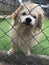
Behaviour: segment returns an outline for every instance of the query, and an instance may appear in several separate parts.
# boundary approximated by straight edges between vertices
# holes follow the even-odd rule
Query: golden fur
[[[34,3],[24,3],[25,4],[25,6],[22,5],[20,5],[20,7],[12,14],[13,20],[11,24],[13,25],[10,28],[12,28],[10,32],[10,36],[12,39],[11,40],[12,43],[11,43],[11,49],[8,51],[8,54],[11,54],[18,50],[18,49],[22,50],[25,55],[30,55],[30,49],[35,45],[37,44],[37,41],[36,40],[38,40],[38,35],[35,36],[35,34],[37,34],[38,32],[40,32],[41,29],[41,26],[42,26],[42,20],[44,16],[44,12],[40,6],[36,7],[38,5]],[[35,24],[33,26],[31,25],[31,26],[27,26],[24,24],[24,22],[22,23],[20,22],[20,20],[18,20],[22,17],[24,18],[24,16],[21,16],[22,13],[24,9],[24,11],[26,11],[27,14],[31,9],[32,11],[30,12],[28,17],[31,16],[31,17],[34,17],[34,14],[36,15],[36,18],[38,18],[36,19],[38,21],[37,23],[35,22]],[[30,10],[28,11],[27,8]],[[36,20],[33,18],[34,21]],[[25,7],[25,6],[27,6]],[[26,7],[27,7],[27,8]],[[36,8],[35,7],[36,7]],[[34,9],[33,9],[34,8]],[[32,10],[33,9],[33,10]],[[36,14],[37,14],[37,15]]]

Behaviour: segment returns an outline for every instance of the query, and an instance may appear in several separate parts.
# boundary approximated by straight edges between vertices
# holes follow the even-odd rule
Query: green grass
[[[10,46],[10,38],[8,37],[8,33],[10,24],[9,24],[11,21],[11,19],[6,19],[8,20],[4,19],[5,20],[0,19],[0,23],[1,21],[0,26],[0,50],[8,50]]]
[[[40,41],[39,44],[38,44],[35,47],[33,47],[33,49],[31,50],[31,53],[35,53],[35,54],[46,54],[49,55],[49,41],[48,41],[49,40],[49,27],[48,26],[49,26],[49,20],[48,19],[44,19],[44,22],[43,22],[42,29],[44,29],[42,32],[44,32],[46,34],[47,37],[47,39],[46,38],[45,35],[43,33],[40,33]],[[6,20],[4,19],[4,20],[0,19],[0,50],[8,50],[10,48],[10,38],[8,37],[8,31],[9,31],[10,24],[9,23],[11,23],[11,19],[8,19]],[[44,41],[44,40],[46,40]],[[47,27],[47,28],[46,27]],[[45,28],[46,28],[46,29]],[[42,41],[43,41],[43,42]]]

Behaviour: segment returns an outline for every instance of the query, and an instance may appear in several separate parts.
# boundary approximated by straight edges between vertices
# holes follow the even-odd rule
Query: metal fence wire
[[[28,46],[31,50],[31,54],[36,54],[49,55],[49,20],[46,18],[44,18],[44,21],[40,32],[34,35],[33,35],[31,31],[26,28],[26,30],[22,31],[22,33],[13,27],[14,30],[19,33],[21,33],[19,35],[15,36],[15,38],[14,39],[10,37],[9,33],[12,29],[13,28],[10,29],[9,29],[11,25],[12,27],[11,20],[12,22],[12,18],[8,18],[7,19],[8,15],[4,16],[3,14],[3,18],[0,18],[0,50],[9,50],[10,48],[10,44],[12,44],[10,40],[10,39],[15,43],[14,41],[16,37],[18,39],[19,36],[23,41],[22,45],[20,46],[19,47],[19,48],[23,46],[24,44],[28,45]],[[31,37],[31,39],[30,39],[25,40],[22,36],[24,36],[22,34],[26,31],[28,31],[28,35],[29,33]],[[31,48],[30,47],[28,44],[30,40],[32,40],[34,37],[34,39],[37,43],[39,43]],[[0,1],[0,3],[2,3],[13,7],[13,10],[15,10],[15,4],[12,5],[4,2],[2,1]],[[40,0],[40,2],[38,6],[35,6],[35,8],[31,9],[31,11],[38,7],[39,6],[41,6],[41,1],[43,0]],[[39,35],[40,35],[40,40],[38,41],[35,37],[35,36]],[[30,14],[30,11],[24,3],[23,4]],[[25,64],[23,60],[22,61],[22,65],[26,65],[28,64]],[[33,61],[34,65],[36,64],[35,61]],[[17,58],[19,60],[21,60],[18,56]],[[49,11],[48,9],[46,13],[48,13]],[[13,61],[15,61],[14,59]],[[18,5],[18,4],[17,3],[17,5]],[[18,24],[19,24],[19,23],[18,22]],[[20,41],[20,43],[21,43],[21,42]],[[32,42],[32,43],[33,43],[34,42]],[[3,59],[4,59],[4,58],[3,57]],[[12,63],[12,62],[11,61],[11,63]]]

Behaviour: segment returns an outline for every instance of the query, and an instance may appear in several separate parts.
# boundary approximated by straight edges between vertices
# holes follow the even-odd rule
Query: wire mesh
[[[12,19],[10,18],[6,18],[9,16],[7,15],[5,16],[2,17],[4,18],[0,18],[0,50],[9,50],[11,42],[10,39],[11,39],[14,44],[15,42],[14,41],[16,37],[16,40],[19,36],[23,41],[22,45],[18,46],[21,47],[25,44],[29,46],[28,47],[31,49],[31,53],[34,54],[40,54],[49,55],[49,20],[48,19],[44,19],[44,20],[41,31],[38,33],[34,35],[31,33],[31,31],[26,28],[26,30],[23,30],[22,33],[16,29],[15,28],[14,26],[13,28],[18,34],[19,33],[21,34],[16,35],[13,40],[12,36],[11,38],[9,34],[9,33],[12,29],[12,27],[10,30],[9,27],[13,25],[11,23]],[[26,40],[26,39],[23,38],[22,35],[27,29],[28,33],[29,35],[30,33],[31,38]],[[34,39],[38,44],[34,46],[31,48],[28,44],[30,40],[32,40],[33,37]],[[43,5],[41,3],[44,1],[40,0],[39,1],[39,5],[30,10],[29,10],[25,4],[23,2],[23,4],[28,11],[29,13],[33,10],[39,6]],[[13,7],[13,10],[15,10],[15,6],[17,8],[15,4],[9,4],[5,2],[1,1],[0,2],[1,3],[2,3],[6,5],[10,5],[8,6]],[[17,57],[18,61],[22,60],[20,61],[22,61],[22,64],[20,65],[28,65],[26,64],[25,64],[23,60],[20,59],[22,57]],[[40,37],[41,37],[39,41],[34,37],[38,35],[40,35]],[[11,59],[14,61],[10,63],[12,63],[16,61],[16,60]],[[48,8],[46,14],[49,12],[49,10]],[[36,64],[35,61],[33,61],[34,65]],[[19,5],[19,4],[20,3],[16,4]],[[19,47],[18,49],[20,50]],[[9,12],[10,12],[10,11],[9,10]],[[21,43],[21,42],[20,41],[20,43]],[[4,58],[3,59],[4,61]],[[8,59],[8,61],[9,61],[9,60]]]

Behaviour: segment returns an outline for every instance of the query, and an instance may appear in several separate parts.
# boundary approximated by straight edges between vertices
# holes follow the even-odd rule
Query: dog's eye
[[[35,18],[36,20],[36,16],[32,16]]]
[[[23,12],[22,15],[26,15],[26,12]]]

